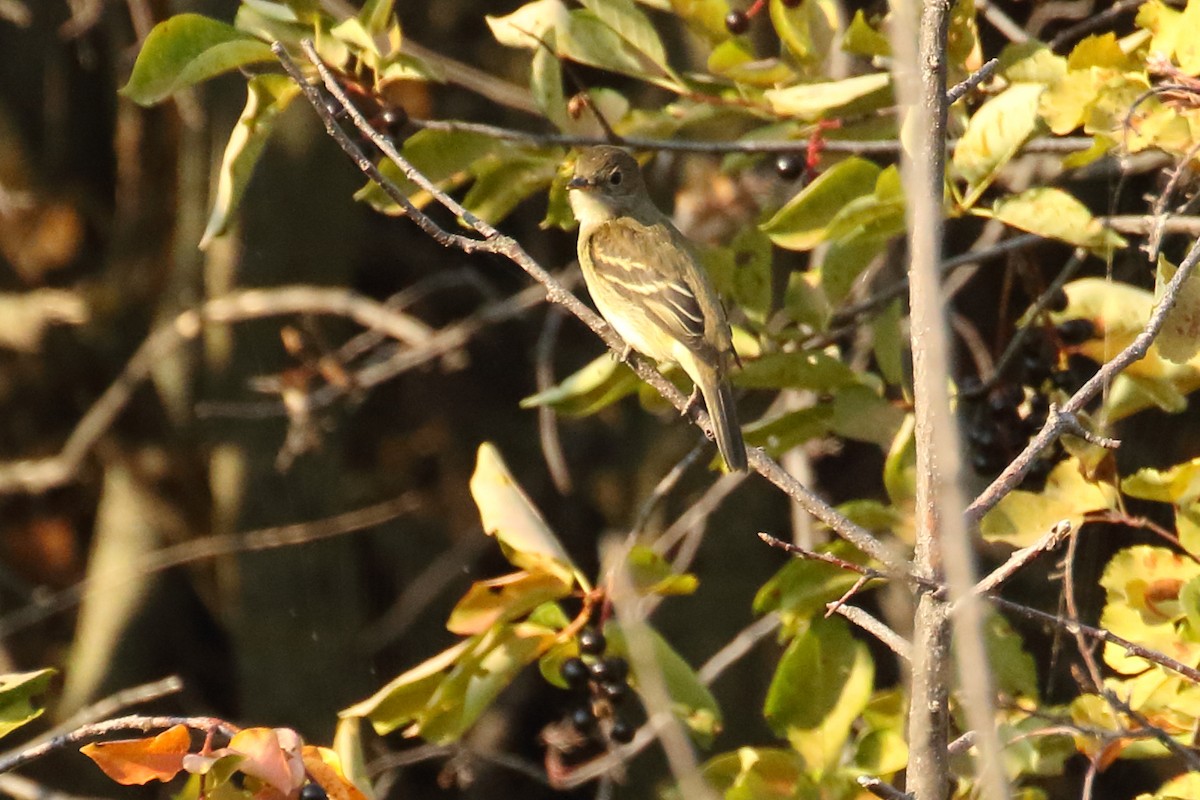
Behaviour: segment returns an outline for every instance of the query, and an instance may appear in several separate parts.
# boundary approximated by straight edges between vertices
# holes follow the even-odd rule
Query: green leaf
[[[1013,85],[988,101],[973,114],[953,153],[952,164],[957,174],[968,182],[968,194],[977,197],[995,178],[997,174],[1019,151],[1026,141],[1040,130],[1039,99],[1045,88],[1042,84],[1022,83]],[[966,202],[968,208],[974,202]]]
[[[622,40],[660,69],[665,77],[673,74],[667,62],[666,53],[657,31],[643,12],[635,6],[632,0],[580,0],[580,2],[600,20],[618,34]]]
[[[915,416],[909,414],[898,432],[889,449],[885,462],[883,478],[888,497],[893,505],[902,507],[914,499],[916,490],[915,459]]]
[[[635,591],[639,596],[652,594],[661,596],[686,595],[694,593],[699,583],[694,574],[677,572],[664,557],[646,545],[636,545],[630,550],[627,560],[627,566]]]
[[[755,322],[764,323],[771,309],[773,252],[770,239],[756,227],[746,227],[738,232],[728,246],[708,249],[702,253],[702,261],[720,295],[739,307]]]
[[[1079,462],[1073,458],[1068,458],[1055,465],[1042,492],[1015,490],[984,516],[980,526],[982,535],[989,541],[1004,541],[1016,547],[1029,546],[1063,520],[1068,520],[1076,531],[1083,523],[1085,514],[1114,507],[1117,499],[1115,490],[1107,484],[1090,482],[1081,472]]]
[[[790,55],[798,62],[813,71],[828,57],[839,31],[839,10],[832,7],[828,0],[804,0],[797,4],[787,4],[780,0],[770,0],[769,11],[774,29]]]
[[[835,165],[819,176],[786,204],[768,221],[760,227],[777,246],[792,250],[809,250],[826,240],[828,225],[836,218],[843,207],[854,199],[874,193],[877,180],[882,170],[872,162],[856,157],[851,157]]]
[[[454,189],[471,179],[471,166],[490,155],[497,155],[510,151],[510,146],[489,136],[469,131],[438,131],[428,129],[417,132],[405,141],[401,152],[408,161],[442,190]],[[429,195],[407,179],[390,160],[381,163],[380,171],[400,188],[419,209],[432,200]],[[355,199],[365,202],[383,213],[395,215],[403,214],[402,210],[376,183],[370,182],[354,195]]]
[[[735,751],[717,756],[705,763],[702,768],[703,779],[727,800],[807,800],[818,796],[817,787],[806,773],[804,762],[796,752],[782,748],[742,747]]]
[[[369,719],[377,733],[385,735],[414,719],[426,705],[447,673],[472,646],[474,640],[468,639],[461,642],[394,678],[370,697],[340,712],[339,717],[344,719],[356,717]]]
[[[846,438],[873,443],[885,448],[889,446],[906,418],[907,412],[891,403],[869,387],[862,384],[852,384],[839,389],[834,397],[831,427],[833,432]]]
[[[750,388],[800,388],[822,393],[826,393],[857,382],[857,377],[852,369],[838,359],[819,351],[806,351],[786,353],[769,353],[745,364],[741,370],[734,375],[734,382],[739,386]]]
[[[1120,486],[1123,493],[1132,497],[1159,502],[1169,503],[1178,507],[1190,506],[1200,500],[1200,459],[1193,459],[1164,470],[1159,470],[1152,468],[1143,468],[1122,480]]]
[[[835,306],[843,302],[849,295],[857,279],[885,249],[888,239],[865,232],[851,233],[829,243],[821,257],[819,266],[820,284],[829,302]],[[900,219],[903,220],[903,206],[900,207]]]
[[[1067,63],[1065,58],[1056,54],[1045,43],[1032,39],[1022,42],[1015,42],[1008,45],[1001,51],[999,71],[1011,84],[1026,83],[1039,83],[1049,86],[1065,77],[1067,72]]]
[[[538,510],[511,474],[495,446],[485,441],[478,450],[476,467],[470,481],[470,491],[479,509],[484,531],[487,535],[496,537],[506,558],[515,566],[534,572],[549,573],[568,585],[574,579],[586,590],[589,586],[587,580],[573,564],[569,556]]]
[[[905,378],[904,358],[907,344],[901,330],[903,311],[900,300],[895,300],[887,305],[872,321],[872,346],[876,363],[882,376],[888,384],[896,386],[905,386],[907,382]]]
[[[885,169],[877,176],[873,193],[852,199],[838,210],[826,229],[826,236],[835,242],[856,237],[885,240],[905,231],[905,201],[898,169],[893,165]]]
[[[507,15],[498,17],[490,15],[484,17],[494,37],[500,44],[511,47],[530,49],[538,49],[540,45],[536,37],[544,38],[547,32],[566,27],[569,13],[565,4],[560,0],[533,0]]]
[[[232,216],[239,206],[254,169],[273,130],[276,119],[299,92],[299,88],[290,78],[280,75],[259,75],[248,79],[246,105],[227,142],[219,175],[213,207],[199,247],[203,250],[217,237],[225,233]]]
[[[374,35],[385,31],[392,20],[395,0],[365,0],[358,16],[359,22],[370,34]]]
[[[44,708],[34,703],[32,698],[45,692],[48,688],[51,677],[57,672],[53,669],[48,668],[29,672],[0,675],[0,737],[5,736],[43,714]]]
[[[481,638],[469,640],[475,644],[459,660],[453,669],[437,687],[407,733],[420,736],[430,742],[447,743],[458,740],[491,705],[502,690],[507,687],[522,669],[536,660],[554,641],[556,633],[531,625],[517,625],[493,628]]]
[[[248,64],[276,60],[267,44],[224,23],[196,14],[178,14],[156,25],[147,37],[138,56],[128,82],[119,92],[142,106],[154,105],[179,90]]]
[[[608,25],[605,21],[588,9],[570,10],[567,26],[557,29],[557,40],[560,56],[588,65],[630,76],[669,88],[676,87],[675,79],[663,74],[663,68],[629,45],[618,32]]]
[[[834,413],[832,407],[827,403],[785,413],[777,417],[757,421],[744,427],[743,432],[746,443],[751,445],[765,448],[773,457],[781,455],[806,442],[825,435],[829,432]]]
[[[759,589],[754,599],[753,609],[758,615],[778,611],[782,623],[784,635],[792,637],[806,629],[810,620],[825,613],[826,605],[843,596],[860,578],[858,574],[830,563],[813,559],[791,559]],[[844,560],[859,564],[866,563],[863,554],[842,541],[837,541],[821,547],[819,551],[831,553]]]
[[[807,119],[813,119],[824,116],[840,116],[855,113],[864,113],[892,102],[891,77],[889,73],[879,72],[828,82],[803,84],[764,92],[764,97],[776,113]]]
[[[996,689],[1012,699],[1025,698],[1035,701],[1039,699],[1037,668],[1031,655],[1026,651],[1021,637],[1001,614],[991,611],[985,618],[983,628],[988,657]]]
[[[724,22],[725,16],[729,10],[727,0],[670,0],[670,6],[676,16],[685,21],[692,30],[707,38],[713,43],[725,41],[731,36]]]
[[[994,205],[992,216],[1013,227],[1070,244],[1087,248],[1099,254],[1106,254],[1119,247],[1124,247],[1128,244],[1120,235],[1102,225],[1080,201],[1063,190],[1051,187],[1039,187],[1014,195],[998,199]]]
[[[808,629],[793,640],[781,659],[768,691],[763,713],[777,735],[786,736],[811,769],[819,772],[832,768],[838,761],[852,725],[869,701],[874,680],[874,666],[865,644],[853,638],[844,619],[816,617]]]
[[[708,747],[722,727],[721,713],[714,697],[692,668],[657,631],[646,625],[643,630],[652,640],[654,648],[654,659],[663,676],[672,702],[672,711],[688,728],[695,740],[703,747]],[[628,656],[625,634],[615,622],[609,622],[603,629],[608,642],[607,652],[614,655]],[[635,664],[631,682],[636,686],[638,679]]]
[[[842,47],[845,52],[866,58],[891,57],[891,47],[889,39],[867,21],[862,9],[857,9],[851,22],[847,29],[842,42]]]
[[[557,174],[561,161],[560,154],[542,155],[521,155],[509,153],[503,155],[486,157],[471,166],[476,179],[462,202],[465,208],[491,224],[498,224],[524,199],[547,188]]]
[[[534,408],[540,406],[549,406],[564,414],[575,416],[588,416],[637,391],[641,379],[627,366],[607,353],[597,358],[553,387],[521,400],[521,408]]]
[[[555,33],[551,30],[545,32],[544,37],[548,47],[535,47],[531,65],[530,88],[534,99],[542,113],[560,130],[566,129],[569,125],[563,86],[563,77],[561,63],[554,53],[555,43]]]
[[[749,43],[739,37],[726,40],[715,47],[709,54],[706,66],[709,72],[740,84],[753,87],[768,87],[791,82],[796,78],[795,70],[779,58],[760,58]]]

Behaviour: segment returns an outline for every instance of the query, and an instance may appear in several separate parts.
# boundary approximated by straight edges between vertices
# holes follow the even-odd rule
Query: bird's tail
[[[748,469],[747,455],[737,415],[735,403],[730,384],[717,369],[708,364],[696,363],[698,375],[694,376],[703,396],[708,413],[711,418],[717,446],[730,471],[744,471]]]

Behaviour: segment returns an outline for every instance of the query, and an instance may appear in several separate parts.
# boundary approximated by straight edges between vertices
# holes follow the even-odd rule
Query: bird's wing
[[[707,349],[705,310],[694,288],[695,282],[687,277],[689,268],[702,269],[693,263],[693,256],[665,224],[646,225],[626,216],[598,225],[587,241],[595,274],[624,300],[642,311],[673,338],[685,344],[691,350]]]

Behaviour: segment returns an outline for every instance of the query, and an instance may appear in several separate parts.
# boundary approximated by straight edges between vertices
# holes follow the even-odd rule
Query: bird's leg
[[[687,417],[691,415],[700,402],[701,396],[700,386],[694,386],[685,406],[681,412],[681,416]]]

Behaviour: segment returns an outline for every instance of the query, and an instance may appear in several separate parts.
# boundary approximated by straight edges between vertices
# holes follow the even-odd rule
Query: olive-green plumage
[[[579,223],[578,255],[588,289],[601,314],[631,347],[656,361],[678,363],[698,387],[712,419],[717,445],[730,470],[747,470],[747,457],[726,372],[734,358],[729,325],[723,307],[686,239],[648,197],[637,162],[626,151],[609,145],[586,149],[576,160],[574,177],[569,184],[571,204]]]

